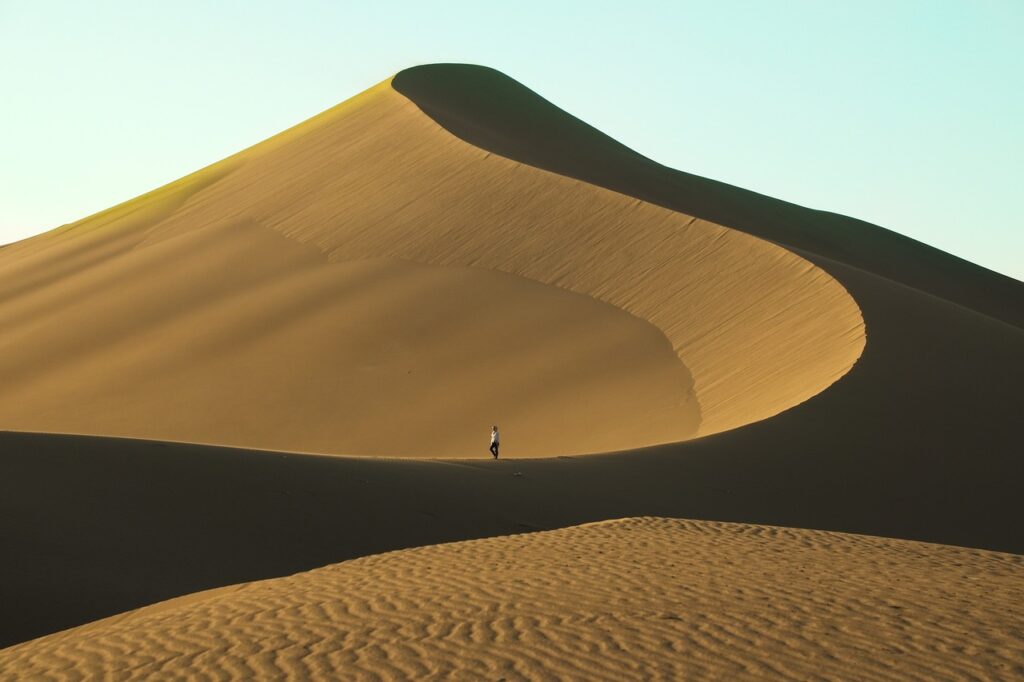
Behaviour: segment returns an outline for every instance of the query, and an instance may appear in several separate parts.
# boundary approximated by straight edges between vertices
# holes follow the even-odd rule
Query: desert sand
[[[3,250],[0,288],[12,292],[0,312],[8,321],[0,370],[9,381],[0,402],[2,425],[19,430],[101,434],[310,452],[427,457],[477,457],[491,423],[500,418],[517,455],[584,454],[682,440],[766,418],[823,390],[850,369],[865,346],[859,307],[835,280],[797,255],[756,238],[586,183],[511,161],[464,142],[440,127],[386,82],[303,124],[164,189],[68,227]]]
[[[0,501],[0,535],[9,554],[0,582],[5,609],[0,644],[14,644],[107,617],[113,618],[0,652],[24,673],[86,674],[89,666],[138,675],[236,662],[244,670],[322,676],[329,670],[402,675],[637,677],[664,675],[908,678],[1021,676],[1022,457],[1019,443],[1024,377],[1024,285],[879,227],[797,206],[661,166],[627,149],[494,70],[460,64],[412,68],[289,131],[126,204],[0,250]],[[503,458],[490,461],[486,436],[495,421],[503,427]],[[738,522],[742,525],[645,518],[541,532],[622,517],[668,517]],[[442,595],[489,618],[432,609]],[[374,641],[355,614],[377,618],[384,640]]]
[[[0,652],[0,665],[7,674],[40,677],[127,679],[198,676],[211,679],[272,678],[529,680],[656,679],[1014,679],[1024,675],[1024,650],[1019,643],[1024,621],[1024,557],[914,542],[784,528],[638,517],[560,530],[434,546],[367,557],[288,577],[237,586],[145,608]]]

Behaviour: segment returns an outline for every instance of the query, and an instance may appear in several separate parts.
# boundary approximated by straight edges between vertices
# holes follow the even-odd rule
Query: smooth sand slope
[[[0,652],[0,667],[8,676],[132,679],[202,675],[212,678],[475,679],[833,679],[1018,679],[1024,675],[1024,557],[913,542],[782,528],[639,517],[560,530],[421,548],[364,558],[285,578],[249,584],[158,605]]]
[[[273,139],[142,198],[0,252],[2,338],[0,428],[100,434],[338,454],[413,456],[479,456],[492,422],[505,426],[507,446],[521,456],[588,453],[682,440],[769,417],[816,394],[848,371],[864,349],[864,328],[858,306],[834,279],[799,256],[756,238],[582,182],[499,157],[451,135],[386,82]]]
[[[10,557],[0,572],[3,642],[12,643],[197,590],[276,576],[394,549],[631,516],[655,515],[846,531],[1024,553],[1020,386],[1024,384],[1024,285],[873,226],[792,205],[664,168],[631,153],[492,70],[448,65],[408,70],[386,85],[248,152],[97,217],[0,250],[4,390],[0,394],[0,428],[117,433],[163,429],[207,434],[211,443],[266,436],[265,448],[344,441],[406,457],[429,455],[450,437],[452,456],[482,453],[493,410],[524,415],[505,432],[507,456],[553,455],[545,459],[499,461],[327,458],[93,437],[0,433],[0,539]],[[686,438],[758,418],[757,422],[687,442],[584,458],[552,456],[622,446]],[[490,336],[492,291],[505,300],[504,331]],[[462,364],[493,373],[495,387],[450,373]],[[478,431],[445,406],[448,402],[485,420]],[[687,214],[717,220],[733,231],[665,210],[675,200]],[[590,355],[575,333],[600,329]],[[363,206],[356,225],[345,222],[346,206]],[[368,135],[367,110],[388,135]],[[365,402],[343,388],[349,381],[368,392]],[[558,366],[539,366],[551,347]],[[356,161],[332,166],[333,154]]]
[[[579,179],[662,206],[761,237],[808,255],[836,260],[1019,326],[1024,325],[1024,292],[1017,281],[878,226],[825,211],[813,210],[667,167],[642,156],[558,108],[506,75],[485,67],[461,64],[434,64],[408,69],[395,76],[393,86],[449,131],[472,144],[517,161]],[[700,133],[681,129],[680,136]]]

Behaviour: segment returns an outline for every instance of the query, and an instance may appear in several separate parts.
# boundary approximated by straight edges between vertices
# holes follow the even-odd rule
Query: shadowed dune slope
[[[667,679],[725,677],[732,679],[1015,679],[1024,674],[1024,648],[1017,634],[1024,626],[1024,557],[913,542],[781,528],[638,517],[553,531],[414,549],[360,559],[285,578],[253,583],[148,608],[0,652],[0,667],[8,674],[30,677],[58,674],[90,677],[211,676],[307,679],[343,677],[495,679]]]
[[[90,433],[313,452],[410,456],[477,456],[494,421],[506,426],[506,448],[521,456],[593,452],[682,440],[766,418],[810,398],[848,371],[864,348],[864,326],[856,303],[834,279],[804,259],[768,242],[589,184],[493,155],[448,133],[386,82],[303,124],[151,195],[0,252],[0,313],[6,321],[0,370],[8,380],[0,400],[0,427],[21,430]]]
[[[879,376],[862,373],[861,364],[831,390],[773,419],[711,437],[620,454],[524,460],[451,461],[321,457],[78,436],[0,433],[0,537],[13,560],[1,565],[0,596],[5,606],[0,642],[10,644],[176,596],[234,583],[284,575],[348,559],[400,548],[552,528],[624,516],[653,515],[739,521],[909,538],[1024,553],[1019,482],[1024,476],[1024,462],[1011,442],[1015,406],[962,421],[989,426],[974,433],[954,421],[963,406],[948,398],[974,381],[961,373],[922,383],[937,396],[923,407],[936,410],[951,404],[933,429],[911,428],[921,417],[899,407],[907,397],[894,388],[889,399],[842,419],[831,416],[869,395]],[[923,373],[931,359],[908,347],[908,370]],[[929,304],[945,312],[935,299],[924,298],[912,323],[927,324]],[[990,342],[995,361],[1006,360],[1006,348]]]
[[[560,109],[506,75],[484,66],[461,64],[431,64],[407,69],[394,77],[394,86],[445,128],[473,144],[515,160],[593,183],[643,200],[776,242],[799,252],[813,254],[859,268],[1018,326],[1024,326],[1024,289],[1019,282],[899,234],[854,218],[806,208],[664,166],[644,157]],[[692,134],[682,129],[680,135]]]

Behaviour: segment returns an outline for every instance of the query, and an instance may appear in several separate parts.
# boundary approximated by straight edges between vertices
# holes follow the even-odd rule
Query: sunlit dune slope
[[[685,678],[771,679],[1014,679],[1024,673],[1024,646],[1016,635],[1024,625],[1024,557],[887,539],[768,527],[638,517],[562,530],[414,549],[360,559],[285,578],[244,585],[150,607],[1,651],[0,666],[8,674],[29,677],[47,675],[142,678],[167,676],[330,678],[581,679],[678,679]]]
[[[631,444],[630,436],[641,432],[660,441],[682,438],[695,432],[699,415],[689,390],[692,381],[658,330],[609,305],[567,291],[481,268],[440,268],[399,261],[372,259],[325,264],[316,252],[271,231],[252,226],[215,226],[125,254],[108,267],[91,269],[72,279],[82,303],[62,308],[41,324],[64,324],[72,333],[30,323],[8,336],[24,344],[18,359],[0,360],[16,390],[0,398],[6,423],[29,429],[159,435],[167,439],[251,444],[267,448],[388,455],[486,454],[488,430],[496,412],[507,425],[529,427],[529,438],[511,438],[517,449],[546,443],[569,453]],[[585,400],[586,409],[564,410],[572,398]],[[502,323],[486,323],[497,301]]]
[[[857,304],[831,276],[794,253],[760,239],[606,189],[494,155],[449,133],[388,82],[263,143],[142,198],[0,251],[1,357],[0,428],[90,433],[316,452],[408,456],[480,456],[491,423],[502,423],[509,455],[534,456],[605,451],[707,435],[774,415],[820,392],[849,370],[864,348],[865,330]]]

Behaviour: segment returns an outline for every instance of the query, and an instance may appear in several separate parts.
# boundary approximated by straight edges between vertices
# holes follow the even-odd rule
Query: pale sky
[[[317,113],[410,65],[444,61],[476,63],[497,68],[620,141],[663,164],[794,202],[871,221],[1019,279],[1024,279],[1024,226],[1018,205],[1024,195],[1024,6],[1022,0],[823,1],[499,2],[200,2],[0,0],[0,243],[14,241],[107,208],[207,165]]]

